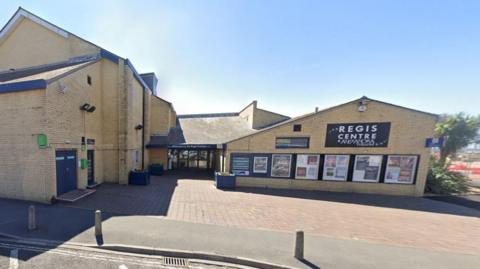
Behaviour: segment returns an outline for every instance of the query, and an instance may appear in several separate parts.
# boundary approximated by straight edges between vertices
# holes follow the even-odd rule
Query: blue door
[[[72,190],[76,190],[77,186],[76,154],[75,150],[60,150],[56,152],[56,157],[57,189],[57,196]]]

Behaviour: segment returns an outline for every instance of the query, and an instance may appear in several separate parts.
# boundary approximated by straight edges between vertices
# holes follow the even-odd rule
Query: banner
[[[375,123],[352,123],[332,124],[328,124],[327,129],[325,147],[387,147],[389,138],[390,126],[390,122],[379,122]]]

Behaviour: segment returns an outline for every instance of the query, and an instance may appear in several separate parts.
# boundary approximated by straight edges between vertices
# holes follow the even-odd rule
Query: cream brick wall
[[[318,189],[333,190],[412,195],[419,196],[423,194],[428,166],[429,156],[429,149],[424,147],[425,139],[432,136],[437,117],[417,112],[373,101],[368,104],[367,112],[357,112],[357,102],[350,103],[307,117],[300,119],[278,127],[269,129],[247,137],[227,143],[227,158],[226,167],[229,171],[230,154],[238,152],[259,153],[289,153],[348,154],[418,154],[420,157],[416,185],[408,185],[352,182],[308,182],[297,180],[267,179],[258,182],[251,178],[239,178],[239,185],[260,185],[268,183],[269,186],[274,187],[282,186],[292,188]],[[331,123],[355,123],[357,122],[391,122],[389,143],[387,148],[325,148],[326,124]],[[275,149],[275,138],[283,136],[294,137],[310,137],[310,149]],[[293,132],[293,124],[302,124],[302,132]]]
[[[14,31],[9,34],[0,44],[0,70],[6,70],[12,68],[17,68],[26,67],[67,60],[72,57],[96,53],[99,53],[99,48],[82,40],[71,34],[66,38],[57,34],[50,30],[30,20],[24,18],[16,27]]]
[[[55,151],[61,149],[75,149],[77,152],[77,160],[83,159],[87,159],[87,151],[81,151],[81,136],[90,139],[95,139],[95,145],[89,145],[88,148],[95,150],[95,178],[96,182],[103,182],[104,178],[104,155],[103,148],[104,148],[102,127],[103,119],[101,78],[101,63],[96,63],[61,79],[49,85],[46,92],[47,96],[46,111],[47,123],[45,127],[49,142],[48,154],[55,157]],[[56,187],[55,160],[49,164],[51,172],[50,180],[47,181],[47,186],[52,197],[56,195]],[[77,188],[84,189],[87,185],[87,169],[80,169],[77,164]],[[97,109],[92,113],[90,113],[80,110],[80,106],[86,103],[97,106]],[[88,85],[87,80],[87,76],[91,76],[92,80],[92,85]],[[60,91],[64,87],[66,87],[64,92]]]
[[[172,120],[175,120],[175,116],[171,116],[174,112],[171,107],[170,103],[167,102],[157,97],[152,96],[151,101],[151,115],[150,119],[151,125],[151,131],[150,129],[151,134],[167,134],[170,128],[174,126],[174,122],[172,125]]]
[[[48,153],[48,151],[39,149],[37,145],[37,135],[45,133],[44,125],[46,124],[45,110],[46,98],[45,90],[33,90],[15,93],[6,93],[0,94],[0,196],[8,198],[31,200],[42,202],[46,202],[50,196],[45,184],[51,177],[51,171],[49,164],[54,161],[54,157]]]
[[[258,129],[277,123],[282,120],[287,120],[288,117],[258,108],[257,105],[257,101],[254,101],[251,103],[241,111],[240,110],[239,116],[246,120],[250,126],[254,129]]]

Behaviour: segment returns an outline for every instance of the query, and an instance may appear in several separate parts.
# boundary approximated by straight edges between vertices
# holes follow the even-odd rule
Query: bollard
[[[303,259],[304,257],[304,232],[300,230],[297,230],[295,236],[295,242],[294,253],[294,257],[298,259]]]
[[[33,205],[29,206],[28,217],[28,230],[32,230],[36,229],[36,220],[35,211],[35,207],[36,206]]]
[[[95,213],[95,236],[102,236],[102,221],[101,212],[100,210],[96,210]]]

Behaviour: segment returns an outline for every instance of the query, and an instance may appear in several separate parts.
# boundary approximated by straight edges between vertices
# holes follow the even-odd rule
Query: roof
[[[358,102],[362,100],[372,101],[386,105],[396,107],[402,109],[408,110],[412,112],[417,113],[424,114],[438,119],[439,115],[437,114],[426,112],[421,111],[401,106],[373,99],[363,96],[363,97],[344,103],[334,106],[326,108],[325,109],[295,117],[290,119],[260,130],[254,133],[243,135],[228,141],[225,143],[229,143],[235,141],[267,131],[276,128],[289,124],[293,122],[311,117],[321,113],[325,113],[326,112],[345,105]]]
[[[153,93],[157,93],[155,89],[151,89],[148,85],[142,78],[135,68],[132,63],[129,59],[123,58],[95,44],[72,33],[44,19],[21,7],[19,7],[12,17],[11,17],[7,23],[0,31],[0,42],[9,35],[8,34],[14,30],[16,25],[21,22],[22,18],[27,18],[43,26],[61,36],[66,38],[70,35],[74,36],[79,39],[99,49],[101,57],[106,58],[118,64],[119,60],[120,59],[124,60],[124,64],[130,67],[136,80],[140,83],[145,90],[149,90]]]
[[[98,58],[92,58],[82,61],[70,61],[45,65],[37,66],[29,68],[25,68],[18,70],[12,70],[4,72],[0,72],[0,93],[16,92],[21,91],[39,89],[46,89],[47,85],[57,80],[84,68],[98,61]]]
[[[252,129],[246,121],[239,116],[234,116],[228,115],[226,116],[186,117],[179,117],[179,126],[183,132],[183,136],[186,144],[222,144],[233,139],[256,132],[256,130]]]

